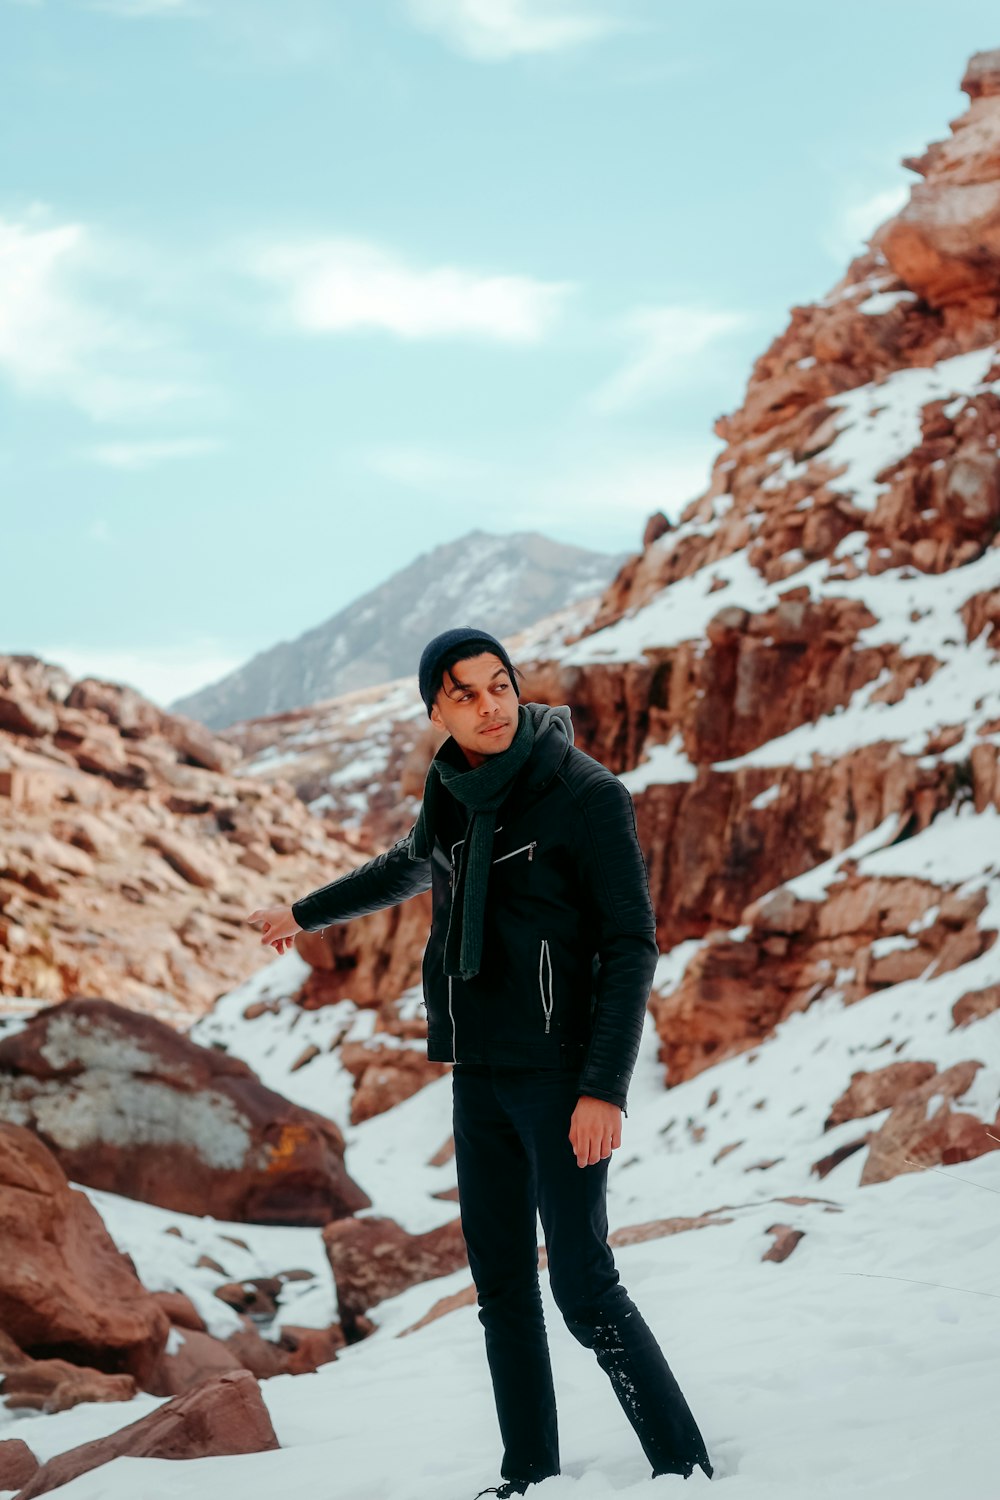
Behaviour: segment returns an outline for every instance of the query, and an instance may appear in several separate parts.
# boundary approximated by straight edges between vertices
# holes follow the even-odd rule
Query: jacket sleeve
[[[655,922],[630,794],[619,780],[604,778],[582,806],[580,826],[580,870],[597,926],[598,977],[590,1043],[579,1081],[579,1093],[607,1100],[625,1109],[628,1088],[638,1052],[652,980],[658,957]]]
[[[431,885],[431,858],[417,859],[410,852],[411,835],[407,834],[386,851],[347,874],[297,900],[291,908],[294,919],[303,930],[314,931],[336,923],[341,923],[402,902],[429,889]]]

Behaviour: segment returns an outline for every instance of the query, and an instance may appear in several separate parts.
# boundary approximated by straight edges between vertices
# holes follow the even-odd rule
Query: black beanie
[[[512,664],[503,645],[486,631],[469,627],[456,627],[439,634],[429,642],[422,652],[418,671],[419,691],[430,716],[434,698],[440,685],[437,670],[442,659],[456,648],[468,645],[469,649],[461,659],[487,653],[495,654],[507,668],[516,696],[520,696]]]

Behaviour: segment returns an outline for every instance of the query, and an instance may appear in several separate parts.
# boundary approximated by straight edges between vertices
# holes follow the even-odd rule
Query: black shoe
[[[500,1500],[511,1500],[512,1496],[524,1494],[531,1481],[508,1480],[496,1487],[491,1487],[480,1491],[474,1500],[480,1500],[480,1496],[495,1495]]]

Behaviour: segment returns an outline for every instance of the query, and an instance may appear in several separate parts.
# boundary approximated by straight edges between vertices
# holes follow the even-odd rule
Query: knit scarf
[[[559,729],[572,744],[573,732],[569,709],[532,703],[519,705],[519,726],[507,751],[487,758],[478,768],[456,767],[438,751],[427,773],[421,810],[411,836],[411,848],[415,858],[429,857],[438,825],[440,791],[442,787],[470,811],[470,821],[453,878],[452,906],[445,943],[444,966],[447,975],[467,980],[478,974],[481,961],[486,900],[497,812],[541,735]]]

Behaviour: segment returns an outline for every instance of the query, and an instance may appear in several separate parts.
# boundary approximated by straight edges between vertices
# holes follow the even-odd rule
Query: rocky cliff
[[[725,442],[707,488],[674,524],[653,516],[641,552],[625,565],[587,621],[524,644],[529,696],[573,707],[578,742],[622,776],[634,796],[665,959],[653,1001],[668,1085],[756,1044],[791,1013],[819,1003],[850,1005],[891,986],[909,1009],[925,995],[947,996],[955,1027],[971,1026],[970,1049],[986,1045],[977,1022],[1000,1002],[1000,888],[996,860],[1000,784],[1000,52],[974,57],[963,84],[971,102],[946,141],[904,164],[921,175],[904,210],[882,227],[826,297],[791,310],[789,322],[755,363],[741,407],[716,424]],[[397,692],[364,705],[367,733],[382,747],[369,805],[387,809],[385,839],[412,809],[433,744],[404,730]],[[385,936],[361,922],[330,935],[340,967],[361,963]],[[416,981],[419,944],[414,931],[406,965],[396,953],[392,983]],[[350,812],[333,781],[324,791],[327,813]]]
[[[238,771],[239,752],[191,720],[165,713],[128,688],[92,679],[72,680],[59,668],[28,656],[0,657],[0,996],[7,1011],[23,996],[31,1006],[80,994],[124,1002],[177,1024],[199,1013],[268,957],[244,919],[255,907],[293,897],[357,862],[354,849],[310,816],[287,782],[268,784]]]

